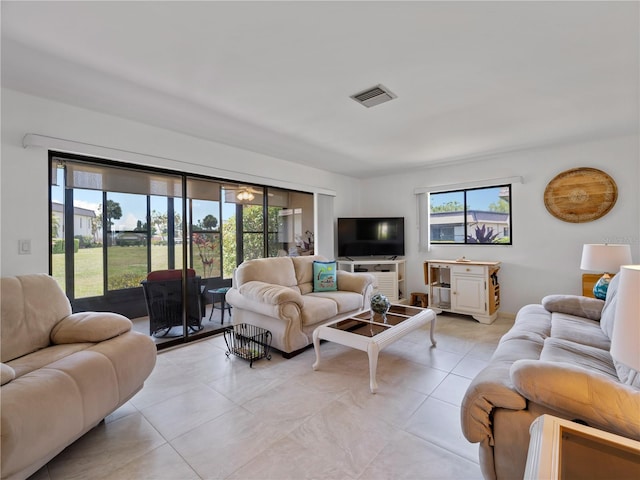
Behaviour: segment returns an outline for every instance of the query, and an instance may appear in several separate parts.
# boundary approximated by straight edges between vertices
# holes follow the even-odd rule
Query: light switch
[[[31,254],[31,241],[28,239],[22,239],[20,240],[19,241],[19,252],[17,252],[21,255],[27,255]]]

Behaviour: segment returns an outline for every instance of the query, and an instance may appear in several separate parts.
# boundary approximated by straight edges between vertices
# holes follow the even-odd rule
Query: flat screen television
[[[388,217],[384,218],[374,217],[361,217],[357,218],[338,218],[338,257],[388,256],[392,257],[404,255],[404,217]]]

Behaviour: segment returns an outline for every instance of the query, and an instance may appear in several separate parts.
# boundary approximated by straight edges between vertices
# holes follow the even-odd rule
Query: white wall
[[[334,217],[362,215],[406,217],[406,250],[408,291],[424,290],[423,263],[426,259],[466,257],[472,259],[501,261],[502,312],[514,313],[524,304],[536,302],[549,293],[581,293],[580,255],[583,243],[631,243],[635,263],[640,263],[639,138],[635,136],[524,151],[468,163],[419,170],[373,179],[359,180],[289,163],[285,161],[126,120],[3,89],[2,94],[2,147],[0,161],[0,275],[9,275],[48,271],[48,203],[47,150],[40,148],[22,148],[22,138],[28,132],[161,157],[157,158],[120,153],[113,158],[176,170],[292,188],[313,192],[323,190],[335,191]],[[513,246],[434,246],[430,253],[419,252],[417,242],[417,221],[414,188],[518,175],[524,176],[524,183],[513,185]],[[565,223],[551,216],[544,207],[543,192],[548,182],[559,172],[579,166],[601,168],[616,180],[619,194],[617,204],[604,218],[585,224]],[[18,255],[19,239],[31,239],[32,255]],[[316,232],[316,243],[322,238],[322,232]],[[328,250],[317,243],[317,251]]]
[[[631,243],[634,263],[640,263],[640,251],[639,140],[637,136],[619,138],[524,151],[468,163],[431,168],[363,181],[361,204],[367,206],[358,214],[382,216],[405,216],[407,240],[406,249],[408,291],[426,291],[423,278],[423,262],[428,259],[454,259],[463,255],[472,260],[493,260],[503,262],[500,276],[503,313],[515,314],[520,307],[529,303],[538,303],[544,295],[555,293],[581,294],[581,272],[579,266],[583,243]],[[524,184],[513,184],[512,199],[513,225],[513,246],[433,246],[431,252],[419,252],[417,242],[417,220],[414,188],[476,181],[507,176],[523,176]],[[543,195],[546,185],[558,172],[577,167],[599,168],[613,177],[618,187],[618,200],[613,209],[605,216],[593,222],[578,224],[566,223],[550,215],[544,206]]]
[[[48,271],[48,191],[47,150],[39,147],[22,148],[24,134],[32,133],[122,150],[113,154],[110,158],[180,171],[314,192],[336,192],[335,204],[337,212],[348,211],[359,196],[358,181],[349,177],[332,174],[319,169],[296,165],[286,161],[217,143],[211,142],[120,118],[70,106],[2,88],[2,139],[0,171],[0,274],[4,276]],[[21,238],[31,240],[32,254],[18,255],[18,243]],[[77,153],[90,153],[91,147],[78,147]]]

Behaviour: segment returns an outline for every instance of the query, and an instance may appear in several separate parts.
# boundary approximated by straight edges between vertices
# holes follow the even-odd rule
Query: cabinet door
[[[455,311],[477,313],[484,313],[486,310],[485,295],[485,281],[483,277],[463,275],[458,275],[454,274],[452,277],[452,309]]]
[[[386,296],[390,301],[394,302],[398,302],[398,284],[397,277],[395,272],[368,272],[377,278],[378,288],[378,292]]]

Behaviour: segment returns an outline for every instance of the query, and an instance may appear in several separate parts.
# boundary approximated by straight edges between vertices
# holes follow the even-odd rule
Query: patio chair
[[[150,334],[156,337],[165,337],[169,335],[173,327],[182,326],[182,270],[161,270],[150,272],[145,280],[141,282],[143,289],[149,318]],[[188,269],[187,274],[187,326],[191,332],[196,332],[202,329],[202,311],[201,294],[202,290],[201,277],[196,275],[194,269]]]

